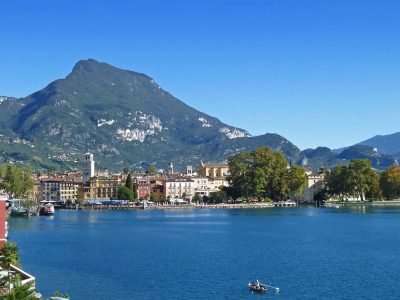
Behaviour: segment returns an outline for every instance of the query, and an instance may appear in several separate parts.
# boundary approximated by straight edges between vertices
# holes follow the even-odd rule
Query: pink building
[[[183,198],[191,200],[193,198],[195,191],[195,185],[193,180],[189,178],[181,177],[177,177],[175,178],[171,178],[164,181],[164,192],[165,198],[171,198],[169,199],[178,198],[184,199]]]
[[[0,195],[0,248],[2,248],[7,239],[7,231],[8,231],[7,227],[6,208],[6,203],[7,197],[2,195]]]

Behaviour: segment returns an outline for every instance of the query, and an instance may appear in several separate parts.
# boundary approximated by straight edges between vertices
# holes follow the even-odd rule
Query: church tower
[[[93,154],[89,153],[86,153],[84,156],[83,176],[83,184],[86,184],[95,174],[95,163]]]

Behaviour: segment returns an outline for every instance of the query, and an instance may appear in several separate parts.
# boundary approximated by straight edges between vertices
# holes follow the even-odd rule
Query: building
[[[301,196],[300,195],[300,200],[305,202],[314,201],[314,195],[320,191],[322,187],[324,178],[324,174],[314,174],[306,170],[307,182],[306,186]]]
[[[41,201],[42,199],[41,187],[41,183],[40,180],[34,179],[33,178],[33,183],[32,187],[28,192],[27,199],[35,201],[37,203]]]
[[[229,186],[229,184],[227,180],[223,177],[216,178],[208,177],[192,177],[192,179],[194,183],[194,189],[195,193],[200,195],[201,196],[209,196],[210,194],[211,193],[219,191],[221,186]]]
[[[48,201],[69,201],[74,203],[78,198],[78,189],[82,186],[82,182],[75,181],[62,178],[49,178],[47,179],[42,179],[40,183],[41,200]]]
[[[218,177],[225,177],[229,175],[229,168],[228,164],[216,163],[208,163],[206,164],[201,161],[201,163],[199,167],[199,176],[202,177],[206,177],[208,176],[213,178]]]
[[[150,199],[151,189],[151,187],[150,180],[146,177],[142,178],[137,178],[137,184],[136,182],[137,190],[137,197],[142,200],[145,199]]]
[[[161,201],[165,200],[164,193],[164,189],[163,180],[161,179],[157,179],[157,178],[150,181],[151,192],[150,196],[151,195],[153,194],[156,201]]]
[[[193,170],[192,166],[187,166],[186,171],[186,175],[187,177],[191,177],[195,174],[193,174]]]
[[[168,199],[179,198],[183,198],[191,200],[193,198],[195,191],[195,185],[193,180],[189,178],[183,177],[177,177],[175,178],[171,178],[164,180],[163,186],[164,194],[165,198]]]
[[[89,182],[82,186],[82,187],[78,193],[78,198],[84,200],[104,200],[117,199],[118,191],[119,187],[123,184],[123,182],[120,176],[111,176],[109,177],[92,177]]]
[[[6,208],[6,200],[8,200],[8,197],[5,195],[0,195],[0,249],[2,248],[7,239],[8,231],[7,217]]]
[[[89,153],[86,153],[84,156],[83,176],[83,184],[86,184],[90,179],[91,178],[95,176],[95,163],[93,154]]]

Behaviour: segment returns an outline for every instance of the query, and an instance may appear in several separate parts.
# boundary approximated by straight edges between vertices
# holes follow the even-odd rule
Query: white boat
[[[40,212],[39,210],[40,215],[54,215],[55,211],[54,204],[49,202],[42,201],[40,207]]]

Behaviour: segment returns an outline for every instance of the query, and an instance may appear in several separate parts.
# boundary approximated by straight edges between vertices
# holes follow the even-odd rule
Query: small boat
[[[17,217],[28,217],[29,215],[29,209],[22,207],[11,207],[10,212],[10,216]]]
[[[148,201],[144,200],[143,199],[142,209],[144,209],[144,210],[148,208],[149,204],[148,206]]]
[[[265,284],[262,283],[257,280],[254,282],[249,282],[248,286],[252,292],[260,293],[264,293],[268,291],[268,290],[272,290],[278,293],[279,293],[280,289],[277,287],[271,285]]]
[[[29,215],[29,208],[24,207],[22,203],[23,203],[23,201],[19,199],[12,199],[7,201],[10,203],[10,216],[17,217],[28,217]]]
[[[257,280],[254,282],[249,282],[248,286],[252,292],[261,293],[265,293],[267,291],[267,287],[266,285],[261,283]]]
[[[49,216],[50,215],[54,215],[55,211],[54,205],[51,203],[45,203],[41,205],[40,206],[40,215],[45,215]]]

